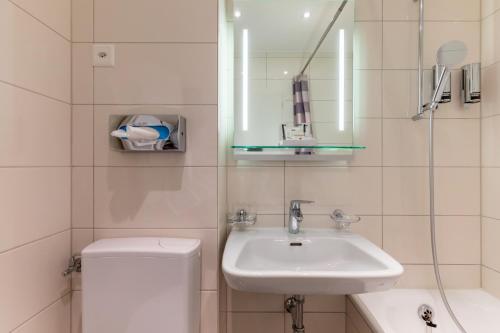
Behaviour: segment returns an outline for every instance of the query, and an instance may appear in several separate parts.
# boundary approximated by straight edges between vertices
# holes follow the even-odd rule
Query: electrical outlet
[[[93,65],[96,67],[114,67],[115,63],[115,49],[114,45],[98,44],[93,45]]]

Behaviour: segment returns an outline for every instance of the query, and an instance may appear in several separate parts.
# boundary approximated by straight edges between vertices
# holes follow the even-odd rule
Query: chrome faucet
[[[303,215],[301,209],[301,204],[313,203],[313,201],[299,200],[291,200],[289,210],[289,214],[288,229],[289,233],[294,234],[295,234],[299,233],[300,229],[300,224],[303,220]]]

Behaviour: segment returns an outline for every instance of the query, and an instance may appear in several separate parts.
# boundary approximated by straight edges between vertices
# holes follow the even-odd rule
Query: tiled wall
[[[218,179],[224,179],[224,167],[218,168],[218,122],[217,55],[218,25],[217,0],[183,0],[175,1],[153,0],[73,0],[73,144],[72,149],[73,213],[73,251],[77,252],[94,240],[111,237],[156,236],[198,238],[202,240],[202,333],[216,333],[218,329],[218,221],[224,196],[218,193]],[[185,154],[169,153],[148,153],[130,154],[114,151],[109,146],[109,117],[118,114],[138,114],[179,114],[187,118],[187,150]],[[116,64],[113,68],[92,67],[92,46],[95,43],[115,44]],[[73,333],[81,331],[81,297],[79,276],[75,273],[73,281]]]
[[[500,85],[500,53],[499,49],[500,25],[500,2],[491,0],[482,0],[482,87],[483,91],[482,100],[482,116],[481,121],[482,129],[482,163],[482,180],[482,205],[481,209],[482,221],[482,278],[483,288],[500,298],[500,262],[498,254],[500,249],[500,212],[498,202],[500,195],[499,185],[500,179],[500,156],[499,152],[500,128],[500,103],[498,96]]]
[[[67,333],[70,326],[70,279],[61,274],[66,267],[70,253],[71,229],[70,220],[70,146],[71,102],[70,85],[71,41],[70,0],[43,1],[33,0],[0,0],[0,42],[1,46],[0,59],[0,209],[2,213],[0,223],[0,332],[36,333]]]
[[[239,162],[228,159],[228,208],[230,212],[244,206],[258,213],[258,226],[285,226],[290,199],[306,199],[316,201],[311,205],[304,205],[304,227],[331,227],[328,214],[338,207],[349,213],[362,216],[362,222],[353,228],[380,246],[404,264],[406,271],[398,287],[435,287],[429,240],[427,154],[428,121],[413,122],[410,118],[416,109],[418,6],[413,0],[357,0],[356,5],[354,113],[355,117],[355,143],[368,145],[367,151],[357,152],[348,164],[340,162]],[[480,171],[480,105],[465,107],[460,104],[459,73],[456,67],[453,71],[453,102],[442,106],[436,114],[436,194],[439,253],[445,285],[450,288],[473,288],[481,286]],[[446,41],[456,39],[463,40],[469,48],[468,63],[480,61],[480,2],[467,0],[435,0],[426,2],[425,68],[430,69],[434,62],[437,48]],[[290,316],[283,312],[283,296],[245,294],[227,289],[227,329],[229,333],[262,332],[290,332]],[[308,297],[306,322],[316,333],[345,331],[345,301],[343,297]]]

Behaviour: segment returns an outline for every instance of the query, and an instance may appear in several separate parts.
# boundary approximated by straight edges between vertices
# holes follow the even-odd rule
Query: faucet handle
[[[314,203],[314,201],[304,200],[291,200],[290,203],[290,207],[293,209],[300,209],[301,204],[310,204]]]
[[[338,209],[336,209],[330,216],[333,221],[334,221],[336,225],[335,227],[340,230],[349,230],[352,223],[356,223],[360,221],[362,219],[358,216],[354,215],[346,215],[342,210]]]

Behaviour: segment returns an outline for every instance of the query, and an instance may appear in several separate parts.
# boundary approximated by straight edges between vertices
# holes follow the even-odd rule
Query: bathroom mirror
[[[308,155],[329,154],[325,151],[345,150],[353,146],[353,49],[354,1],[304,0],[234,0],[228,14],[232,23],[233,77],[234,139],[233,148],[252,153],[265,152],[269,155]],[[297,109],[311,111],[304,116],[297,113]],[[305,145],[310,149],[298,149]],[[335,17],[335,23],[328,29]],[[316,49],[315,57],[310,59]]]

